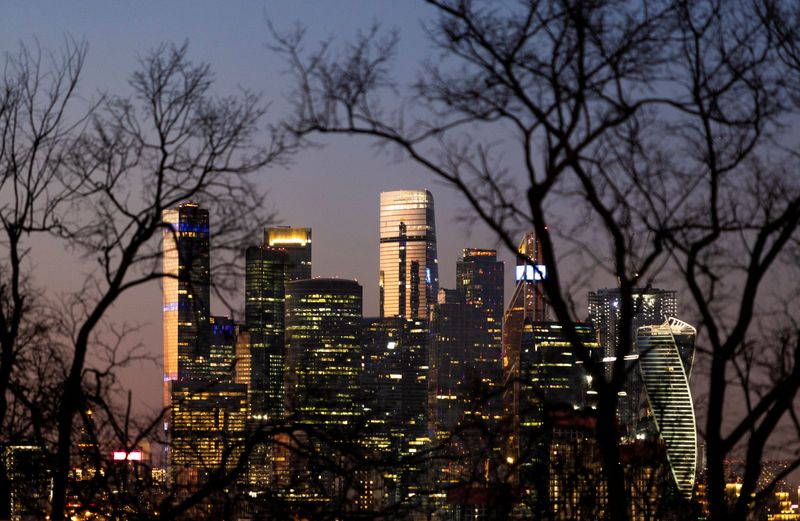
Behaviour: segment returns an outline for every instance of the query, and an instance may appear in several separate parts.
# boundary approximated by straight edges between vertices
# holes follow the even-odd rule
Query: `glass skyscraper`
[[[342,493],[341,469],[349,464],[349,455],[341,453],[336,447],[339,442],[351,443],[363,430],[363,409],[359,384],[361,354],[362,287],[353,280],[317,278],[287,282],[286,288],[286,345],[287,351],[285,377],[286,386],[285,401],[288,419],[296,425],[291,438],[302,446],[314,449],[285,451],[278,481],[288,486],[288,498],[299,505],[305,503],[318,504],[332,501]]]
[[[501,358],[503,311],[504,303],[504,263],[497,260],[496,250],[489,249],[465,248],[456,265],[456,288],[463,296],[465,305],[469,308],[466,326],[468,332],[467,337],[468,380],[479,379],[483,388],[489,393],[487,407],[483,407],[479,413],[490,416],[499,416],[501,412],[499,406],[501,401],[497,395],[502,387]]]
[[[273,248],[282,250],[286,252],[288,264],[288,280],[297,280],[310,279],[312,275],[312,233],[311,228],[297,228],[286,226],[272,227],[265,230],[264,245]]]
[[[428,190],[402,190],[380,193],[380,308],[382,317],[400,316],[411,319],[427,319],[429,311],[438,291],[438,272],[433,197]]]
[[[341,427],[352,423],[361,410],[358,400],[359,389],[358,380],[361,364],[362,287],[353,280],[320,278],[288,282],[286,286],[286,393],[285,400],[288,413],[307,423],[335,427]]]
[[[697,432],[689,379],[697,329],[675,318],[668,318],[663,324],[638,327],[636,337],[640,365],[651,416],[659,434],[666,446],[667,458],[671,472],[678,490],[687,501],[691,499],[695,481],[697,446]]]
[[[289,258],[285,250],[266,246],[248,248],[246,252],[245,311],[245,322],[250,342],[250,358],[249,363],[251,372],[249,384],[250,407],[252,417],[259,420],[274,419],[281,417],[284,409],[283,398],[285,351],[285,341],[284,337],[285,289],[290,267]]]
[[[546,275],[546,269],[542,260],[540,242],[533,233],[527,233],[517,249],[522,257],[518,259],[515,271],[516,288],[503,317],[502,336],[502,361],[505,413],[512,418],[518,416],[520,372],[520,363],[526,326],[529,333],[534,322],[543,322],[547,316],[542,285]]]
[[[209,214],[196,203],[189,202],[163,212],[162,219],[166,226],[163,235],[163,300],[165,405],[169,405],[169,382],[197,380],[203,376],[201,367],[207,362],[209,350],[210,284],[209,249]]]

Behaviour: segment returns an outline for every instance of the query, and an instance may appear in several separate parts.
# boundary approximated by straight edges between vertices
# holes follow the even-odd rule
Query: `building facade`
[[[286,286],[286,387],[285,402],[288,413],[307,423],[336,428],[350,424],[362,413],[358,401],[359,390],[358,379],[361,366],[361,344],[362,288],[357,282],[343,279],[324,279],[320,278],[288,282]]]
[[[531,233],[527,233],[518,247],[519,255],[515,271],[516,287],[503,317],[502,336],[502,373],[504,414],[509,418],[519,418],[521,371],[521,356],[524,348],[523,344],[530,344],[533,323],[546,320],[547,312],[543,295],[543,282],[546,275],[546,268],[543,263],[541,253],[541,242]]]
[[[205,377],[208,381],[218,383],[235,383],[236,359],[235,347],[237,342],[238,329],[233,321],[227,316],[211,316],[209,320],[210,332],[210,347],[208,365],[204,368]]]
[[[280,249],[286,252],[288,263],[288,280],[297,280],[310,279],[312,275],[312,233],[311,228],[301,228],[283,226],[279,227],[272,227],[265,230],[265,236],[264,245],[271,248]]]
[[[637,328],[636,342],[649,412],[659,436],[665,443],[668,463],[675,483],[681,495],[687,500],[692,499],[697,463],[697,432],[689,379],[696,336],[695,328],[675,318],[669,318],[662,324]]]
[[[429,311],[438,291],[438,271],[433,197],[428,190],[401,190],[380,193],[380,309],[382,317],[400,316],[410,319],[427,319]]]
[[[165,210],[162,217],[165,227],[163,234],[163,304],[165,405],[169,405],[168,385],[172,381],[187,381],[200,379],[209,354],[210,280],[209,249],[209,214],[196,203],[185,203],[174,209]]]
[[[285,286],[288,280],[290,265],[289,257],[285,250],[267,246],[247,248],[246,253],[245,309],[245,322],[250,344],[250,382],[249,392],[251,416],[256,420],[266,420],[280,418],[283,414],[285,347]]]
[[[504,263],[497,260],[496,250],[487,249],[465,248],[456,265],[456,290],[463,295],[465,305],[469,308],[466,325],[468,369],[468,385],[474,388],[480,387],[480,393],[484,395],[483,404],[470,412],[483,415],[486,419],[499,417],[501,413],[502,374],[501,368],[502,333],[504,298]]]
[[[290,442],[294,449],[278,456],[285,462],[277,480],[288,485],[287,498],[301,510],[325,503],[333,503],[349,485],[346,471],[351,465],[351,457],[337,448],[340,443],[354,441],[362,430],[363,407],[360,402],[359,375],[361,368],[362,287],[353,280],[317,278],[287,282],[286,290],[286,338],[285,405],[289,421],[296,426]]]

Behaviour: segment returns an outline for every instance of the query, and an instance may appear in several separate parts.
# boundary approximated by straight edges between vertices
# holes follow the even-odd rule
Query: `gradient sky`
[[[0,20],[0,49],[13,52],[21,42],[30,45],[38,41],[43,49],[57,49],[69,37],[88,42],[89,52],[79,94],[89,99],[99,91],[126,92],[126,78],[137,66],[137,57],[163,42],[189,42],[189,54],[192,60],[208,62],[217,76],[216,92],[224,93],[243,87],[260,93],[272,103],[269,116],[276,119],[286,112],[289,83],[282,60],[266,48],[269,37],[265,20],[268,15],[279,30],[299,21],[308,27],[310,42],[329,37],[347,39],[358,29],[377,22],[386,28],[399,28],[401,38],[394,74],[403,82],[413,82],[417,65],[430,51],[420,22],[432,14],[422,2],[365,1],[305,2],[283,1],[261,2],[176,1],[166,2],[5,2]],[[428,173],[375,150],[367,140],[339,138],[327,142],[326,148],[302,152],[289,168],[274,168],[259,175],[261,185],[270,191],[264,206],[277,211],[281,223],[314,228],[314,276],[334,276],[357,279],[364,287],[364,315],[377,315],[378,229],[378,206],[380,191],[407,188],[429,188],[435,200],[441,287],[455,286],[455,262],[462,247],[495,247],[495,239],[483,225],[469,227],[463,218],[467,206],[454,191],[434,181]],[[112,319],[126,318],[143,324],[140,341],[158,363],[143,363],[123,374],[123,380],[132,388],[139,411],[161,406],[161,296],[157,284],[129,293],[114,309]],[[80,280],[65,281],[53,261],[59,257],[37,259],[37,277],[50,270],[48,287],[63,289]],[[507,266],[507,293],[512,287],[509,267],[514,264],[510,253],[501,252]]]

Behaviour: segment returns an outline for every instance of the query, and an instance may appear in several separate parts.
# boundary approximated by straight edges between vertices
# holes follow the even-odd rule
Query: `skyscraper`
[[[209,212],[190,202],[163,212],[162,219],[167,226],[163,235],[163,281],[165,404],[170,412],[165,422],[168,438],[168,464],[173,468],[173,479],[197,481],[218,465],[232,465],[243,441],[247,409],[246,386],[232,383],[231,367],[235,338],[235,327],[227,317],[210,317]]]
[[[292,451],[281,457],[287,460],[286,470],[279,470],[281,482],[296,483],[290,491],[290,499],[298,504],[309,502],[317,504],[330,501],[341,493],[342,480],[336,478],[348,463],[349,456],[335,449],[337,442],[351,442],[362,429],[363,408],[360,402],[359,376],[361,364],[362,287],[353,280],[319,278],[291,281],[286,285],[286,383],[285,402],[288,415],[298,426],[291,436],[320,455],[305,457],[301,451]]]
[[[250,365],[251,371],[249,393],[251,415],[255,420],[278,419],[283,413],[284,407],[283,398],[285,351],[284,327],[285,297],[285,288],[290,267],[289,258],[285,250],[266,246],[248,248],[246,252],[245,322],[250,342]]]
[[[237,327],[229,317],[219,316],[211,316],[209,321],[210,325],[210,352],[207,366],[202,369],[206,379],[211,382],[220,383],[234,383],[235,377],[235,347],[237,340]]]
[[[471,338],[469,324],[473,309],[466,304],[463,293],[457,290],[439,288],[437,302],[432,313],[429,391],[430,417],[432,430],[441,438],[447,437],[462,421],[471,392],[467,379],[471,372],[472,362],[468,345]]]
[[[520,358],[523,349],[524,331],[527,325],[529,330],[534,322],[543,322],[547,316],[543,294],[542,284],[548,272],[542,260],[540,242],[533,233],[527,233],[521,242],[518,249],[521,257],[517,262],[515,272],[516,288],[503,317],[502,336],[502,364],[504,388],[504,402],[506,406],[506,414],[514,416],[514,411],[519,402]]]
[[[569,340],[562,324],[557,322],[537,322],[532,325],[532,336],[530,346],[524,346],[521,358],[522,372],[522,394],[540,401],[547,408],[556,408],[579,409],[588,405],[588,394],[591,390],[589,375],[584,368],[583,359]],[[593,326],[585,323],[573,323],[572,327],[592,360],[599,361],[599,348]]]
[[[285,399],[288,412],[307,423],[335,427],[341,427],[352,423],[361,410],[358,400],[358,377],[361,366],[362,287],[353,280],[319,278],[288,282],[286,286],[286,392]]]
[[[288,280],[295,280],[310,279],[312,275],[312,237],[311,228],[297,228],[285,226],[272,227],[265,230],[265,236],[264,245],[273,248],[284,250],[287,256],[288,268]]]
[[[588,299],[589,321],[594,325],[603,354],[603,358],[608,364],[609,372],[613,363],[621,353],[625,353],[626,365],[626,381],[620,393],[618,405],[618,415],[623,437],[634,438],[639,418],[643,385],[637,363],[638,356],[633,346],[638,328],[642,326],[662,324],[669,317],[677,315],[677,299],[675,291],[655,288],[635,288],[632,293],[633,303],[633,314],[630,335],[630,346],[620,346],[620,327],[621,314],[620,307],[621,291],[616,288],[607,288],[589,292]]]
[[[438,273],[433,198],[428,190],[401,190],[380,193],[380,310],[383,317],[399,316],[411,319],[427,319],[428,313],[438,291]]]
[[[429,326],[426,320],[407,320],[401,317],[373,318],[363,319],[363,371],[360,377],[361,386],[364,392],[365,416],[366,423],[364,440],[367,448],[390,458],[407,457],[398,469],[384,469],[383,486],[386,494],[398,500],[406,494],[411,494],[420,483],[420,477],[426,472],[419,460],[408,456],[422,451],[428,441],[428,370]]]
[[[165,405],[169,405],[169,382],[195,380],[202,377],[200,367],[206,363],[209,351],[210,281],[209,252],[209,218],[208,211],[199,207],[197,203],[188,202],[175,209],[164,210],[162,218],[166,226],[163,235],[163,300]]]
[[[521,440],[524,433],[533,432],[542,425],[541,409],[535,395],[531,394],[528,365],[528,358],[533,351],[534,324],[543,322],[547,316],[542,286],[547,274],[547,268],[542,261],[541,242],[533,233],[527,233],[518,247],[519,254],[515,271],[516,287],[503,318],[502,348],[503,400],[504,415],[510,423],[509,444],[506,450],[507,461],[516,466],[511,478],[518,483],[525,483],[527,474],[545,474],[546,446],[537,440]],[[536,480],[535,485],[523,492],[527,495],[543,496],[542,480]],[[527,463],[524,469],[520,464],[522,456]]]
[[[486,408],[482,413],[497,417],[500,413],[499,405],[501,401],[495,394],[502,388],[501,355],[504,296],[504,263],[497,260],[496,250],[487,249],[465,248],[456,265],[456,288],[463,296],[466,305],[469,309],[467,320],[467,355],[469,366],[467,374],[469,380],[477,378],[488,392],[491,407]]]
[[[404,436],[404,425],[399,416],[404,398],[402,385],[403,373],[403,358],[402,353],[404,346],[403,319],[396,317],[389,318],[367,317],[362,320],[362,357],[363,369],[360,375],[360,385],[364,394],[365,413],[368,418],[365,444],[375,450],[399,454]]]
[[[652,419],[659,435],[665,443],[668,463],[677,488],[686,501],[691,499],[695,480],[697,445],[697,432],[689,380],[696,335],[695,328],[675,318],[668,318],[662,325],[638,327],[636,341],[643,380]]]

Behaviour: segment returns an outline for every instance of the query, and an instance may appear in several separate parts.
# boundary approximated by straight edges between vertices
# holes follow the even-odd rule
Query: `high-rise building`
[[[171,410],[172,423],[170,461],[176,478],[180,481],[184,480],[190,483],[204,480],[208,474],[221,467],[232,469],[237,465],[244,446],[247,411],[247,387],[241,384],[192,381],[190,382],[173,382]]]
[[[210,289],[209,245],[209,218],[208,211],[191,202],[174,209],[164,210],[162,218],[166,226],[163,235],[163,300],[165,405],[169,405],[168,382],[196,380],[202,377],[202,368],[207,362],[209,347]]]
[[[404,320],[402,342],[402,382],[403,400],[400,418],[405,424],[405,445],[404,452],[409,453],[421,452],[428,440],[428,387],[430,332],[428,319]]]
[[[636,337],[636,342],[650,415],[660,437],[665,443],[668,463],[676,486],[686,501],[691,499],[695,481],[697,446],[697,432],[689,380],[696,335],[695,328],[675,318],[668,318],[663,324],[638,327]]]
[[[532,233],[527,233],[518,247],[518,258],[515,270],[516,287],[503,318],[502,345],[503,412],[509,427],[506,460],[513,466],[512,481],[523,486],[522,490],[526,498],[542,498],[546,492],[541,478],[528,483],[528,475],[546,475],[546,444],[541,440],[531,438],[528,433],[536,431],[543,423],[541,404],[538,393],[532,394],[529,379],[529,358],[533,350],[534,324],[543,322],[547,316],[543,288],[543,283],[547,276],[547,268],[542,259],[541,241]],[[526,462],[523,468],[522,461]]]
[[[353,280],[319,278],[288,282],[286,286],[286,388],[285,401],[288,413],[306,423],[337,428],[353,424],[355,417],[361,415],[358,380],[361,364],[362,287]]]
[[[557,322],[537,322],[532,325],[532,340],[530,346],[524,346],[521,358],[522,394],[541,402],[547,408],[580,409],[590,404],[591,379],[584,367],[583,359],[567,336],[563,325]],[[593,326],[585,323],[575,323],[571,325],[591,359],[598,361],[600,352]]]
[[[298,505],[328,503],[342,492],[342,481],[338,478],[349,463],[349,455],[336,450],[337,443],[350,442],[362,432],[363,407],[360,402],[359,375],[361,368],[362,287],[353,280],[317,278],[287,282],[286,288],[286,344],[287,352],[285,378],[286,383],[285,400],[288,418],[298,426],[292,434],[292,440],[302,440],[299,445],[313,448],[315,455],[308,455],[297,449],[279,456],[284,462],[278,473],[280,483],[295,483],[288,492],[290,500]]]
[[[471,412],[483,414],[488,417],[498,417],[501,413],[499,392],[502,388],[501,356],[504,295],[504,263],[497,260],[496,250],[467,248],[456,264],[456,289],[463,295],[465,303],[469,308],[466,327],[468,360],[467,383],[472,386],[474,378],[479,380],[483,389],[487,391],[485,407]]]
[[[235,377],[235,349],[237,334],[236,324],[229,317],[219,316],[211,316],[209,320],[210,330],[210,351],[207,366],[202,368],[208,381],[218,383],[234,383]]]
[[[457,290],[439,288],[437,301],[432,313],[429,382],[429,395],[431,430],[440,438],[446,438],[463,420],[471,392],[468,380],[472,372],[471,350],[469,344],[472,337],[470,329],[470,319],[475,312],[472,306],[467,306],[463,293]]]
[[[618,416],[621,430],[624,437],[635,438],[640,413],[643,385],[637,365],[638,355],[633,347],[637,329],[642,326],[662,324],[668,317],[677,316],[677,299],[675,291],[652,288],[635,288],[632,293],[633,307],[629,345],[625,346],[620,345],[621,293],[618,288],[608,288],[589,292],[588,299],[589,321],[594,325],[602,351],[603,359],[607,364],[609,374],[618,356],[622,355],[626,362],[626,378],[623,389],[619,390]]]
[[[51,466],[48,461],[48,455],[44,447],[28,445],[6,445],[4,449],[4,459],[3,463],[9,504],[10,510],[8,514],[11,519],[49,519],[50,499],[52,489]]]
[[[285,308],[285,288],[290,267],[289,258],[285,250],[267,246],[248,248],[246,252],[245,323],[249,335],[250,347],[250,358],[249,362],[251,371],[249,391],[251,416],[257,420],[275,419],[282,416],[284,411],[283,396],[284,392],[285,336],[284,318]]]
[[[360,379],[367,424],[364,441],[367,446],[376,451],[399,454],[405,432],[403,422],[398,421],[403,401],[403,377],[404,319],[397,317],[384,318],[366,317],[362,321],[362,369]]]
[[[426,319],[438,291],[438,273],[433,198],[428,190],[402,190],[380,193],[380,308],[382,317],[400,316],[410,319]]]
[[[522,493],[528,503],[544,502],[546,478],[553,454],[548,451],[548,437],[555,437],[557,433],[550,430],[555,424],[548,424],[546,420],[565,412],[571,414],[584,409],[590,404],[591,381],[584,368],[583,359],[579,350],[585,350],[590,358],[596,359],[599,348],[592,325],[582,323],[568,324],[580,341],[580,346],[576,346],[568,337],[565,325],[555,322],[525,322],[521,343],[518,377],[513,386],[516,392],[512,409],[511,424],[513,435],[511,456],[516,463]]]
[[[518,247],[519,256],[515,271],[516,288],[503,317],[502,336],[502,364],[505,414],[511,418],[518,417],[521,370],[520,360],[526,335],[525,328],[530,333],[533,322],[544,322],[547,316],[542,286],[547,274],[547,267],[542,263],[541,243],[533,233],[527,233]]]
[[[413,454],[422,453],[429,441],[428,432],[428,364],[429,328],[426,320],[409,320],[399,317],[367,318],[363,320],[363,370],[360,379],[364,395],[365,427],[363,440],[368,449],[391,458],[405,458],[398,469],[386,469],[380,479],[386,497],[398,501],[409,494],[413,494],[420,485],[426,470],[420,463],[425,459],[413,458]]]
[[[312,275],[312,233],[311,228],[297,228],[285,226],[272,227],[265,230],[265,236],[264,245],[271,248],[280,249],[286,252],[288,264],[288,280],[297,280],[310,279]]]

